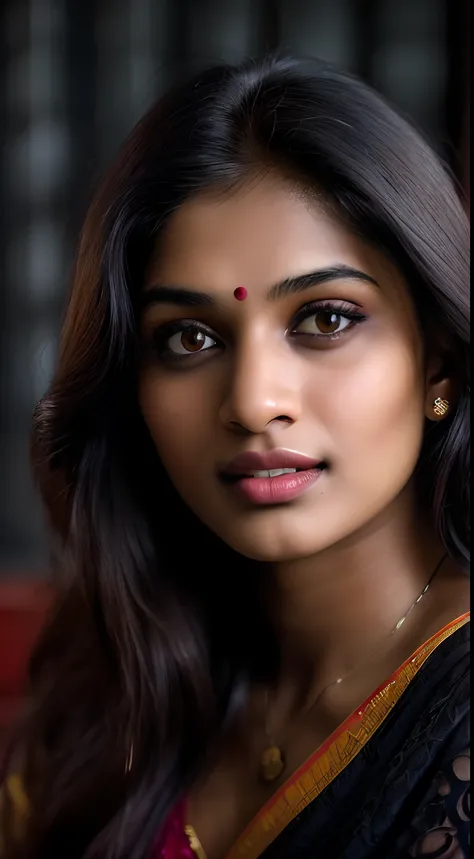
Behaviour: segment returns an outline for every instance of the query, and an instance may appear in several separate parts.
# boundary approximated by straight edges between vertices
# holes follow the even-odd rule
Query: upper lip
[[[241,476],[258,471],[292,468],[301,469],[309,469],[317,467],[322,462],[302,454],[284,449],[275,449],[266,453],[260,453],[253,451],[246,452],[238,455],[220,470],[222,474],[232,476]]]

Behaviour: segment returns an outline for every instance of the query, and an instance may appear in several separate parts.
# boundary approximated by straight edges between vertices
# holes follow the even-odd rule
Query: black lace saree
[[[416,856],[431,859],[463,859],[469,855],[469,649],[470,629],[469,616],[465,615],[451,623],[426,643],[356,712],[341,727],[277,793],[255,818],[231,851],[226,859],[411,859]]]

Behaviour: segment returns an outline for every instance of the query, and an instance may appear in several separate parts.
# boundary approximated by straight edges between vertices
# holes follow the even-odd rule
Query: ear
[[[452,411],[458,396],[457,387],[453,376],[451,363],[447,354],[443,354],[439,353],[430,357],[427,363],[425,381],[425,417],[431,421],[439,422],[448,416]]]

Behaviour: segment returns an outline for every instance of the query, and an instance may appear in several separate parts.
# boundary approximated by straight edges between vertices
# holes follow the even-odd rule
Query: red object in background
[[[52,602],[52,593],[50,588],[43,583],[39,582],[5,579],[0,581],[0,731],[8,727],[17,714],[25,692],[27,664],[31,651],[45,620],[46,614]]]

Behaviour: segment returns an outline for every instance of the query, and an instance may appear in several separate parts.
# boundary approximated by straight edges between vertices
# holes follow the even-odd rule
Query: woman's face
[[[423,347],[408,289],[399,271],[380,253],[354,236],[323,207],[309,201],[285,180],[268,176],[223,196],[208,194],[193,198],[171,216],[146,276],[142,325],[145,353],[139,392],[141,408],[158,453],[178,493],[203,523],[240,553],[259,560],[278,561],[309,556],[343,541],[371,523],[396,500],[412,476],[421,447],[426,401]],[[237,301],[233,291],[244,286],[248,297]],[[241,459],[250,452],[258,456]]]

